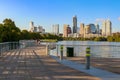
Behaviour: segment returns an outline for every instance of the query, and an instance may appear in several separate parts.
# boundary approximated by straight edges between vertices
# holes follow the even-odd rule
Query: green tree
[[[107,39],[107,41],[113,42],[114,41],[114,37],[112,36],[108,36]]]
[[[27,40],[31,39],[31,37],[30,33],[26,30],[22,30],[21,35],[21,39],[26,39]]]
[[[21,38],[19,38],[20,29],[17,27],[16,26],[14,22],[15,21],[13,21],[10,19],[5,19],[4,21],[3,19],[3,24],[0,24],[0,40],[3,42],[13,41],[17,41]]]

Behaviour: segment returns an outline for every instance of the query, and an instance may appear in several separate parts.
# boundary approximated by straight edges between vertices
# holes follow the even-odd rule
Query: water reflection
[[[63,53],[65,57],[66,55],[66,51],[67,49],[65,48],[69,47],[73,47],[74,49],[74,56],[85,56],[86,51],[86,47],[90,46],[91,50],[91,56],[94,57],[98,57],[113,58],[120,58],[120,43],[118,42],[99,42],[85,41],[62,41],[57,43],[58,47],[58,54],[59,56],[60,52],[59,48],[60,50],[59,46],[61,45],[64,45]],[[55,49],[56,50],[52,50],[51,53],[54,53],[55,56],[57,54],[57,50]]]

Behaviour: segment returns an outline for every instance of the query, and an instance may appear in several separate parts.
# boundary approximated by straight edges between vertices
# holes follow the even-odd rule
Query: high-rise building
[[[82,38],[84,35],[84,23],[81,23],[80,26],[80,34]]]
[[[88,37],[88,35],[90,32],[90,25],[86,25],[84,28],[84,37]]]
[[[34,22],[31,21],[30,24],[30,32],[34,32]]]
[[[38,28],[37,30],[37,27],[34,27],[34,31],[32,32],[37,32]]]
[[[86,25],[84,29],[84,34],[89,34],[91,32],[90,25]]]
[[[38,32],[42,33],[42,29],[43,30],[42,26],[38,26]]]
[[[99,32],[99,34],[102,34],[102,29],[100,29]]]
[[[42,33],[45,33],[45,29],[44,30],[43,28]]]
[[[112,24],[110,20],[106,20],[106,36],[110,36],[112,32]]]
[[[73,33],[77,33],[77,16],[74,16],[73,19]]]
[[[68,24],[64,24],[63,33],[63,37],[68,37],[68,34],[71,34],[71,26],[70,28]]]
[[[42,26],[37,26],[39,27],[34,26],[34,22],[31,21],[30,24],[30,32],[34,32],[45,33],[45,28],[44,30]]]
[[[105,19],[102,23],[102,36],[106,36],[106,22]]]
[[[96,29],[96,33],[99,34],[100,34],[99,24],[97,24],[95,25]]]
[[[59,35],[59,24],[55,24],[54,26],[53,24],[53,34]]]
[[[72,28],[68,26],[67,29],[67,33],[70,34],[72,33],[71,29]]]
[[[42,26],[38,26],[38,32],[40,33],[44,33],[45,31],[44,32],[45,28],[44,30]]]
[[[93,24],[89,24],[90,28],[90,33],[95,34],[96,34],[96,32],[97,30],[95,25]]]
[[[112,24],[110,20],[105,20],[104,22],[103,20],[102,27],[102,36],[107,36],[111,35],[112,31]]]
[[[66,24],[64,24],[63,31],[63,37],[67,37],[67,29],[68,25]]]

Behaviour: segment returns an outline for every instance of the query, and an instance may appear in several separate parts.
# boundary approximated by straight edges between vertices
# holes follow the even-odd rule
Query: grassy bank
[[[57,42],[59,40],[55,39],[43,39],[39,41],[43,42]]]

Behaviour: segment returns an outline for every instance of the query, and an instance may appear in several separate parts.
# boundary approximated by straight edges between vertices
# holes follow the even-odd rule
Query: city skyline
[[[69,24],[72,29],[73,25],[72,17],[76,15],[77,17],[77,27],[80,27],[80,23],[88,24],[93,23],[99,22],[97,23],[99,23],[105,19],[110,19],[112,23],[113,32],[116,31],[116,32],[119,31],[120,33],[120,16],[119,5],[120,1],[118,0],[81,0],[69,0],[71,1],[65,0],[28,0],[22,0],[24,1],[18,0],[11,0],[13,1],[7,0],[0,0],[0,23],[6,18],[10,18],[15,21],[16,25],[21,29],[29,29],[29,22],[31,21],[35,22],[35,23],[43,26],[47,32],[51,32],[52,31],[48,29],[53,27],[50,27],[54,24],[59,24],[60,30],[60,32],[63,32],[63,25],[65,24]]]

